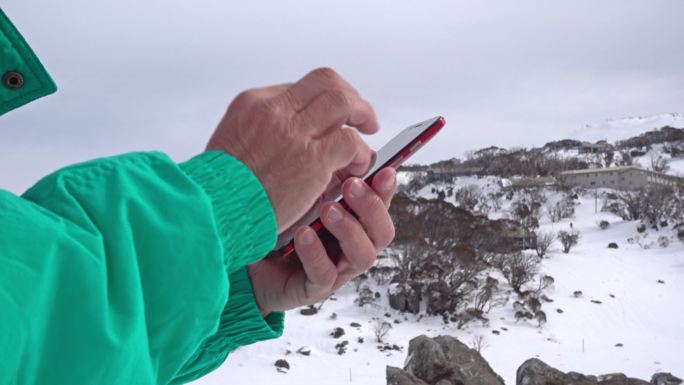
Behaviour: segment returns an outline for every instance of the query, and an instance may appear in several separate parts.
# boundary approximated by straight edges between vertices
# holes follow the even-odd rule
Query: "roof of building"
[[[651,172],[650,171],[634,166],[618,166],[620,167],[599,168],[589,169],[573,170],[561,172],[561,175],[590,174],[593,173],[618,172],[631,170],[647,172]]]

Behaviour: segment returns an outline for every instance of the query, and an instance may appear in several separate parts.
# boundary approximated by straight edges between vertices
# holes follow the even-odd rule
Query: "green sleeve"
[[[76,164],[47,176],[20,197],[0,189],[0,384],[173,384],[191,381],[214,369],[237,347],[281,335],[283,327],[283,313],[275,313],[262,317],[256,304],[246,265],[261,258],[274,246],[277,232],[274,214],[263,187],[249,169],[231,156],[218,152],[206,152],[178,166],[162,153],[133,153]]]

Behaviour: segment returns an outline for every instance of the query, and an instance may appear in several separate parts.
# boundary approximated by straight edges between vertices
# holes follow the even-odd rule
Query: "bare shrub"
[[[455,198],[461,207],[466,209],[470,211],[474,211],[476,206],[482,201],[484,197],[480,189],[477,185],[471,184],[472,185],[467,185],[458,190],[455,194]]]
[[[501,254],[496,257],[497,261],[495,263],[496,267],[499,269],[515,292],[520,295],[522,286],[532,281],[537,270],[537,261],[535,257],[531,255],[519,252],[512,254]]]
[[[572,247],[578,244],[579,239],[580,235],[579,231],[572,229],[569,231],[561,231],[558,233],[558,237],[562,245],[562,252],[568,254]]]
[[[392,328],[392,326],[389,322],[381,320],[378,320],[374,326],[373,331],[374,334],[378,343],[383,343],[384,339]]]
[[[484,335],[478,335],[473,337],[471,344],[472,349],[473,349],[479,353],[481,353],[483,349],[489,346]]]
[[[542,258],[547,254],[549,250],[556,238],[556,234],[549,232],[543,232],[539,231],[537,234],[537,238],[535,250],[538,257]]]

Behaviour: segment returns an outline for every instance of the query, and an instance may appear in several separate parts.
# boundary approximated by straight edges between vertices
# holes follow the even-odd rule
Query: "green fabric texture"
[[[243,345],[280,336],[283,329],[283,312],[261,317],[245,265],[266,255],[275,245],[277,233],[275,215],[263,187],[247,167],[227,154],[212,150],[179,165],[160,152],[132,153],[75,164],[47,176],[20,197],[0,189],[0,384],[182,384],[200,377],[220,365],[231,351]]]
[[[0,115],[19,107],[41,97],[54,93],[57,89],[56,85],[35,54],[4,13],[0,7]],[[21,88],[13,89],[6,86],[1,82],[3,75],[10,71],[16,71],[22,74],[24,79],[24,84]]]

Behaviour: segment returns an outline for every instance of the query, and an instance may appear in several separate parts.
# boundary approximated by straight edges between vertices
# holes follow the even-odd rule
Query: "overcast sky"
[[[51,170],[78,161],[135,150],[162,150],[180,162],[201,151],[230,100],[242,89],[296,80],[315,67],[329,66],[338,70],[374,105],[382,126],[380,133],[367,139],[376,148],[403,127],[438,114],[447,117],[446,130],[412,161],[427,162],[448,158],[485,145],[529,146],[557,139],[583,125],[625,116],[684,112],[684,1],[487,1],[309,1],[183,1],[139,0],[46,2],[34,0],[4,1],[1,5],[33,47],[58,84],[58,93],[0,117],[0,187],[19,193]]]

